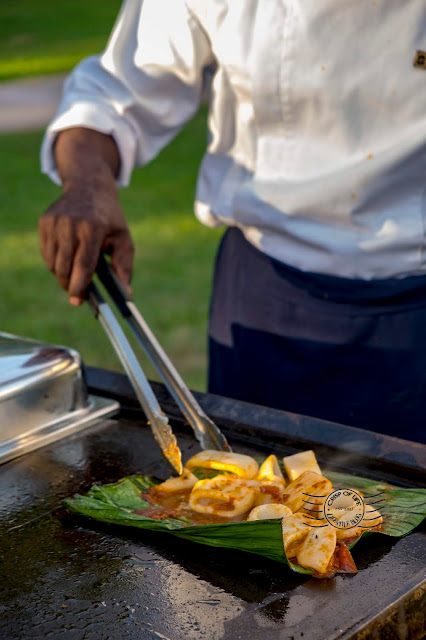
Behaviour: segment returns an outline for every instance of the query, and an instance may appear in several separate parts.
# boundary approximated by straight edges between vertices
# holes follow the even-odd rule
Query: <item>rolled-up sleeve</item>
[[[187,7],[185,0],[126,0],[123,5],[106,50],[102,55],[88,58],[79,64],[66,81],[62,100],[55,117],[48,127],[43,142],[41,155],[43,171],[59,184],[60,180],[55,162],[54,144],[57,134],[64,129],[75,127],[87,127],[112,136],[117,144],[121,160],[117,181],[120,187],[128,185],[133,167],[145,165],[173,138],[198,109],[202,92],[203,69],[212,62],[212,54],[209,40],[204,30]]]

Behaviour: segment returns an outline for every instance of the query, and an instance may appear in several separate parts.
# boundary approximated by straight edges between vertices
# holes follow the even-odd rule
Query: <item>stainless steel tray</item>
[[[11,459],[85,428],[100,419],[112,415],[118,411],[119,403],[94,396],[88,395],[82,369],[81,358],[77,352],[67,348],[49,345],[4,333],[0,333],[0,463]]]

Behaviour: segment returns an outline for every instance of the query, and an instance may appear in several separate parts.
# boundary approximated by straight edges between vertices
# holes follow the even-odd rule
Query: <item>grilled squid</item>
[[[255,491],[255,506],[274,503],[283,503],[284,485],[276,480],[275,482],[269,481],[264,482],[262,481],[245,481],[251,484]]]
[[[197,512],[204,514],[212,514],[226,518],[233,518],[241,516],[245,514],[253,508],[255,500],[255,492],[253,488],[249,487],[238,479],[231,476],[218,476],[212,479],[200,480],[193,488],[189,500],[190,508]]]
[[[275,484],[281,484],[285,487],[285,481],[282,473],[278,463],[277,457],[274,455],[270,455],[262,464],[257,474],[256,479],[264,482],[269,481]]]
[[[323,515],[323,507],[325,499],[332,489],[332,484],[328,479],[323,476],[311,471],[305,471],[293,481],[284,489],[283,502],[290,508],[292,512],[296,512],[302,509],[307,516],[320,517]]]
[[[183,472],[180,476],[176,477],[172,477],[160,484],[156,485],[156,490],[165,493],[176,493],[187,490],[191,489],[198,481],[197,477],[190,472],[189,470],[184,468]]]
[[[247,520],[250,521],[260,520],[273,519],[285,518],[292,515],[292,513],[289,508],[284,505],[275,503],[271,503],[269,504],[264,504],[257,506],[251,510],[248,516]]]
[[[282,532],[284,548],[288,558],[297,558],[297,563],[306,568],[311,569],[319,573],[325,573],[336,547],[336,529],[330,525],[322,526],[310,526],[311,520],[307,519],[303,514],[299,512],[282,520]]]
[[[205,450],[198,453],[188,460],[185,466],[188,469],[202,468],[228,472],[236,475],[241,478],[251,479],[255,478],[259,470],[259,466],[255,460],[249,456],[230,452],[211,450]]]
[[[296,513],[282,520],[282,532],[284,548],[288,558],[295,557],[300,544],[311,530],[306,521],[305,516],[301,513]]]
[[[364,516],[361,524],[365,527],[375,527],[383,523],[383,518],[379,511],[372,506],[367,504],[365,508]]]
[[[365,505],[365,510],[363,518],[359,525],[348,528],[349,527],[337,528],[337,540],[343,540],[359,537],[362,533],[368,529],[377,527],[383,523],[383,518],[379,511],[370,505]],[[347,513],[340,512],[338,520],[343,522],[348,519]]]
[[[322,476],[322,473],[316,459],[315,454],[312,450],[307,450],[290,456],[284,457],[283,461],[285,469],[290,481],[292,481],[299,477],[304,471],[312,471]]]
[[[297,554],[297,562],[302,566],[306,568],[312,569],[319,573],[325,573],[336,548],[336,528],[330,525],[320,527],[314,527],[309,531],[300,548]]]

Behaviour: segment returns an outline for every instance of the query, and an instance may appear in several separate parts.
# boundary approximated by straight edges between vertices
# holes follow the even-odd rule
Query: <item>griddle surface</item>
[[[285,566],[253,555],[199,545],[161,534],[105,525],[71,515],[61,505],[61,500],[77,492],[83,493],[95,482],[113,482],[123,476],[138,473],[168,477],[168,468],[159,461],[159,453],[149,430],[140,418],[107,421],[94,430],[52,445],[0,467],[0,533],[1,575],[0,636],[3,640],[31,638],[106,640],[154,640],[290,639],[317,640],[324,638],[413,638],[421,636],[424,591],[420,587],[426,562],[425,527],[402,539],[374,536],[360,542],[353,550],[359,574],[320,581],[295,574]],[[184,427],[174,425],[185,459],[197,450],[195,442]],[[256,455],[260,450],[234,442],[237,450]]]

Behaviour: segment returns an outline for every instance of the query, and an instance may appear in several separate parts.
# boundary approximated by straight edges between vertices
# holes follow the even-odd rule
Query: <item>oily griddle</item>
[[[104,422],[96,428],[34,452],[0,467],[0,512],[1,594],[0,637],[5,638],[51,638],[197,640],[299,638],[317,640],[324,638],[373,638],[421,637],[424,620],[424,567],[426,563],[425,526],[401,540],[375,535],[359,542],[353,551],[359,574],[320,581],[292,573],[286,566],[252,555],[194,544],[165,535],[97,523],[67,513],[60,500],[75,493],[83,493],[94,483],[113,482],[126,475],[141,473],[166,478],[169,474],[141,414],[130,403],[120,418]],[[311,446],[315,439],[300,441],[290,433],[271,433],[269,426],[253,425],[253,414],[267,422],[283,412],[262,413],[254,407],[245,430],[242,418],[251,406],[233,402],[233,417],[219,425],[229,437],[234,423],[235,439],[230,438],[234,450],[256,456],[272,450],[280,456]],[[324,452],[335,456],[333,465],[343,471],[388,480],[406,486],[419,486],[423,478],[420,468],[387,459],[393,439],[380,441],[382,457],[343,454],[326,442],[325,426],[320,433],[314,420],[311,432],[318,434],[319,463]],[[172,422],[185,459],[199,449],[188,428],[181,422]],[[423,450],[403,446],[404,455],[416,460]],[[124,380],[106,375],[115,394]],[[220,408],[220,399],[206,396],[204,400]],[[96,371],[89,380],[92,388],[98,379]],[[340,427],[343,443],[349,431]],[[224,399],[222,409],[230,406]]]

